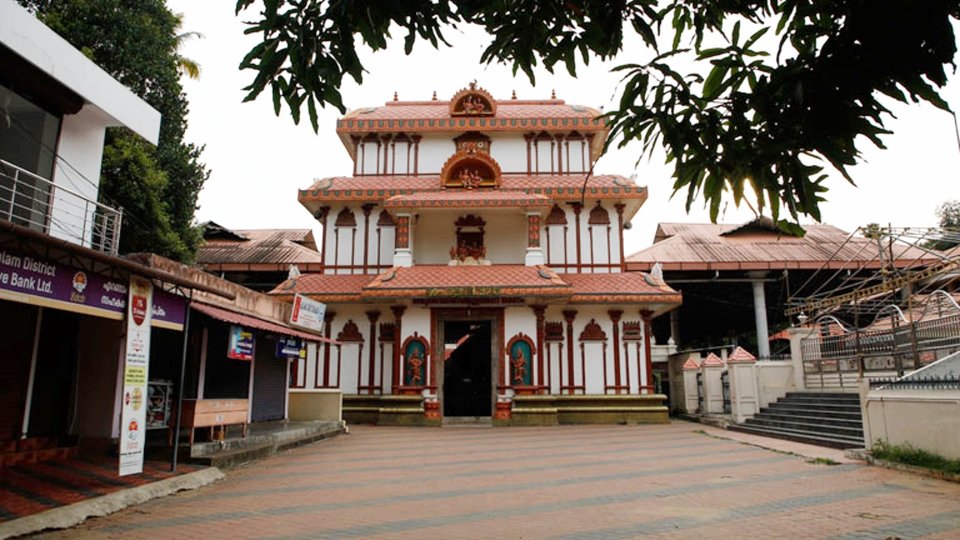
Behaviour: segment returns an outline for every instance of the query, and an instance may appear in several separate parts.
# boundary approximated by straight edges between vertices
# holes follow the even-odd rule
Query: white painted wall
[[[620,237],[616,211],[610,203],[602,204],[610,216],[609,232],[606,225],[589,225],[589,211],[596,205],[596,201],[587,200],[580,216],[581,246],[580,244],[581,263],[586,266],[591,264],[591,250],[592,248],[592,264],[620,264]],[[571,273],[576,271],[577,258],[576,237],[576,217],[569,204],[564,207],[568,225],[555,225],[545,226],[543,249],[548,258],[548,265],[561,273]],[[592,269],[585,266],[582,273],[619,273],[621,268],[615,267],[610,269],[602,268]],[[549,255],[547,251],[546,238],[549,237]]]
[[[103,113],[91,106],[86,106],[75,115],[68,115],[63,117],[57,150],[60,159],[56,160],[52,180],[58,188],[52,205],[50,235],[76,243],[88,244],[92,235],[92,222],[95,211],[94,202],[98,200],[99,185],[105,130],[108,120]],[[61,192],[59,188],[64,188],[69,191]]]
[[[514,133],[510,134],[490,134],[491,140],[490,153],[492,158],[498,162],[502,172],[506,174],[513,173],[521,173],[525,174],[527,171],[527,145],[521,134]]]
[[[484,244],[487,249],[487,259],[494,264],[523,264],[526,251],[526,222],[525,213],[521,209],[493,210],[474,213],[486,220]],[[421,211],[413,226],[415,242],[413,247],[415,264],[447,264],[450,259],[449,250],[456,245],[456,228],[454,224],[458,218],[471,212],[437,210]]]
[[[159,139],[160,114],[63,39],[14,1],[0,2],[0,42],[31,63],[84,98],[91,107],[97,109],[107,121],[106,126],[125,126],[155,145]]]
[[[456,147],[453,139],[460,134],[448,134],[439,133],[424,135],[420,143],[419,154],[419,175],[435,175],[440,173],[443,165],[456,151]]]

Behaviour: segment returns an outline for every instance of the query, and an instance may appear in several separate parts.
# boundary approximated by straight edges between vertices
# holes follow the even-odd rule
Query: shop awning
[[[309,341],[337,344],[336,341],[318,335],[296,330],[292,328],[247,315],[238,313],[222,308],[199,302],[192,302],[191,307],[197,311],[218,320],[250,328],[254,328],[294,337]]]

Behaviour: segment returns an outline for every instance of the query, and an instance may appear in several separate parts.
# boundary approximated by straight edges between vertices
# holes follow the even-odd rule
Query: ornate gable
[[[353,320],[348,320],[341,331],[337,334],[337,340],[343,342],[363,342],[364,338]]]
[[[579,341],[604,341],[608,338],[602,329],[599,324],[596,323],[595,319],[591,319],[579,336]]]
[[[345,207],[338,213],[335,223],[335,227],[356,227],[356,220],[355,215],[349,208]]]
[[[611,223],[608,211],[604,208],[602,206],[598,199],[596,206],[590,211],[588,223],[590,225],[608,225]]]
[[[565,225],[568,223],[565,211],[556,204],[555,203],[546,219],[546,225]]]
[[[496,113],[496,101],[489,92],[483,89],[478,87],[476,81],[470,83],[468,88],[462,89],[454,95],[450,102],[450,115],[455,117],[460,116],[494,116]]]

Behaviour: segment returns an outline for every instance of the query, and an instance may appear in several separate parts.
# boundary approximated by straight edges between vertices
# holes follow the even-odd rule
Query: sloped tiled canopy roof
[[[308,229],[246,229],[230,231],[231,235],[225,235],[218,230],[206,240],[197,253],[197,264],[208,270],[226,270],[237,269],[244,265],[252,265],[251,269],[263,270],[274,269],[281,270],[290,265],[298,265],[303,270],[322,263],[322,256],[317,250],[312,231]]]
[[[504,174],[499,190],[481,189],[468,190],[452,189],[441,190],[439,176],[380,176],[336,177],[320,179],[306,189],[300,190],[298,198],[301,204],[314,214],[323,206],[339,202],[369,202],[382,204],[394,197],[416,195],[415,200],[471,199],[470,206],[482,207],[484,198],[490,198],[492,202],[485,206],[496,206],[492,199],[508,199],[514,196],[542,196],[549,201],[581,201],[584,177],[580,175],[538,175]],[[647,198],[647,189],[620,175],[593,175],[587,180],[585,198],[589,201],[598,199],[621,201],[626,205],[624,219],[629,220]]]
[[[407,195],[397,195],[386,200],[383,205],[385,209],[416,208],[450,208],[509,207],[525,208],[534,207],[549,207],[553,204],[546,196],[537,194],[529,194],[517,191],[458,191],[423,192]]]
[[[763,270],[841,268],[871,268],[880,266],[875,241],[855,236],[833,226],[824,224],[803,225],[807,234],[802,237],[791,236],[777,230],[762,220],[739,225],[664,223],[658,226],[653,245],[627,257],[627,269],[646,271],[659,262],[665,271]],[[904,245],[894,247],[896,256],[904,265],[929,256],[915,248]]]
[[[423,298],[457,294],[463,292],[469,296],[527,297],[537,297],[549,301],[559,301],[582,304],[640,304],[643,308],[659,313],[674,307],[681,302],[681,295],[662,282],[657,282],[644,273],[594,274],[557,274],[544,266],[502,265],[478,266],[417,265],[412,267],[393,268],[377,276],[317,274],[307,274],[285,282],[272,291],[272,295],[286,296],[301,293],[321,301],[331,303],[345,303]]]

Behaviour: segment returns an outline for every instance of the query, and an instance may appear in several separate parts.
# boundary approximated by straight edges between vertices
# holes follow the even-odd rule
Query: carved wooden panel
[[[584,328],[579,337],[579,341],[605,341],[607,338],[605,333],[599,324],[596,323],[595,319],[591,319]]]

